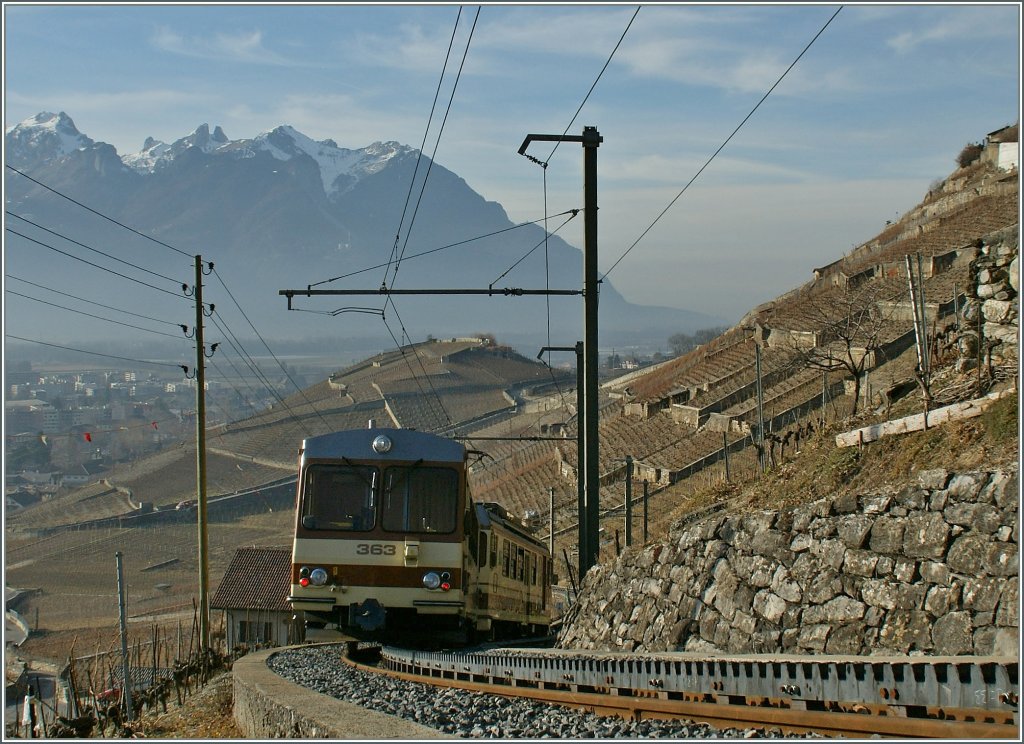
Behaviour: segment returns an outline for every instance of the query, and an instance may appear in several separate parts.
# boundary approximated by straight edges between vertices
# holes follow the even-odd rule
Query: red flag
[[[158,429],[158,423],[155,421],[154,421],[150,423],[154,429]]]
[[[90,442],[92,441],[91,433],[85,431],[84,436],[85,441]]]

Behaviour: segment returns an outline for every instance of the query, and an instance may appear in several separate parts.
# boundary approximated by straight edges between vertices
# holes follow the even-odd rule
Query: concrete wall
[[[934,655],[1015,655],[1019,653],[1018,468],[951,474],[941,469],[921,473],[917,484],[903,489],[824,500],[783,510],[712,516],[674,532],[668,541],[627,550],[618,560],[594,567],[585,578],[578,612],[560,634],[559,646],[569,648],[642,651],[680,650],[743,653],[816,653],[891,655],[919,652]]]
[[[260,740],[283,738],[364,740],[396,739],[411,740],[441,738],[453,738],[436,730],[336,699],[295,684],[273,673],[266,665],[269,658],[280,650],[266,650],[244,656],[235,661],[233,668],[233,717],[246,738]]]

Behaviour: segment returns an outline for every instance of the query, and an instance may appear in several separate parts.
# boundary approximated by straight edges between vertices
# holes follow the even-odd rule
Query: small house
[[[228,649],[244,646],[250,649],[261,647],[290,645],[302,642],[303,628],[302,617],[296,618],[287,600],[291,587],[291,548],[246,547],[237,549],[210,603],[211,610],[223,610],[226,633],[225,642]]]

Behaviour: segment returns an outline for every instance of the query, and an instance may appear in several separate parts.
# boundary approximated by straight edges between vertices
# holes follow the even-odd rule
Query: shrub
[[[956,160],[959,167],[963,168],[977,161],[980,157],[984,147],[979,143],[968,143],[961,151]]]

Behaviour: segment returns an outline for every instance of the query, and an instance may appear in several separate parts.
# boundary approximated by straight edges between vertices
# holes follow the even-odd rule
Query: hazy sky
[[[812,268],[836,259],[923,198],[931,182],[949,173],[962,146],[1020,118],[1020,4],[846,5],[749,120],[657,223],[657,219],[840,7],[836,5],[643,5],[569,132],[596,125],[604,139],[599,151],[599,264],[605,272],[649,229],[608,277],[629,301],[701,310],[733,322],[749,309],[810,279]],[[333,138],[340,147],[357,148],[389,139],[420,148],[453,29],[451,59],[424,149],[488,200],[501,203],[515,223],[544,215],[544,171],[516,153],[526,133],[560,134],[566,130],[639,6],[523,4],[463,6],[453,5],[60,5],[4,3],[5,129],[41,111],[65,111],[86,136],[114,145],[121,154],[139,151],[146,136],[172,142],[204,123],[222,126],[230,139],[247,138],[286,123],[316,139]],[[582,207],[582,153],[579,144],[562,144],[546,168],[548,212]],[[466,62],[438,145],[439,126],[464,52]],[[561,236],[582,248],[582,220]],[[551,144],[533,144],[529,153],[546,159]]]

